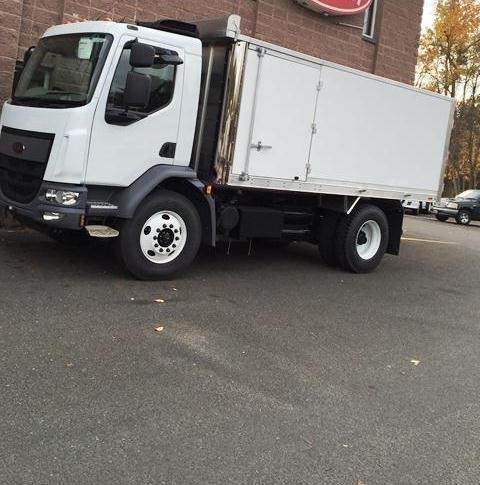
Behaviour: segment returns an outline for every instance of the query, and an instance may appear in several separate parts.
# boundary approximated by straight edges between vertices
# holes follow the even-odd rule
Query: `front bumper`
[[[442,215],[455,218],[459,212],[458,209],[440,208],[435,207],[431,209],[431,213],[434,214]]]
[[[14,217],[16,217],[21,221],[26,219],[40,225],[65,229],[74,229],[81,230],[85,222],[87,202],[87,187],[79,185],[70,185],[48,182],[43,182],[37,196],[29,203],[22,203],[9,199],[0,189],[0,205],[8,208]],[[66,206],[45,200],[45,193],[47,189],[52,189],[79,192],[80,196],[75,206]]]

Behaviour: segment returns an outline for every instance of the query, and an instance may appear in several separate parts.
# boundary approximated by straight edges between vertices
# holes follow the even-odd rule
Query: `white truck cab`
[[[58,26],[48,29],[33,53],[16,89],[14,98],[5,104],[2,114],[2,150],[22,162],[15,162],[27,171],[33,167],[35,174],[28,187],[19,176],[5,183],[7,195],[19,191],[19,201],[27,204],[38,194],[38,184],[43,183],[43,192],[60,184],[127,187],[154,166],[163,164],[188,168],[194,137],[201,75],[202,47],[199,39],[153,29],[109,22],[83,22]],[[132,70],[129,60],[132,47],[137,41],[155,49],[156,60],[165,52],[174,54],[179,60],[178,65],[161,63],[135,70],[147,76],[151,79],[149,104],[125,114],[123,104],[127,74]],[[72,217],[72,225],[78,227],[78,218]],[[19,154],[15,149],[20,151],[20,144],[26,148]],[[35,154],[31,152],[36,146],[40,151]],[[79,210],[71,208],[74,214]]]
[[[84,238],[86,233],[96,236],[114,236],[123,263],[134,276],[145,279],[160,278],[182,270],[192,262],[201,242],[215,246],[216,241],[268,239],[304,240],[318,245],[325,261],[359,273],[375,269],[386,251],[398,255],[403,213],[400,200],[437,196],[440,189],[453,112],[452,100],[298,53],[241,35],[238,15],[193,24],[170,20],[133,25],[110,22],[81,22],[49,28],[29,57],[12,98],[4,104],[0,122],[0,200],[21,222],[47,232],[56,239]]]

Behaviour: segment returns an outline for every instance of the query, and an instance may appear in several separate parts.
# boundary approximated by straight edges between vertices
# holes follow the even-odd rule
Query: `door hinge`
[[[307,176],[310,175],[311,171],[311,165],[312,164],[308,163],[306,165],[306,174]]]
[[[314,123],[312,123],[311,128],[312,134],[316,134],[317,132],[317,125],[314,121]]]
[[[317,85],[317,91],[321,91],[323,87],[323,81],[319,81]]]
[[[269,149],[274,148],[270,145],[265,145],[260,141],[256,143],[252,143],[249,148],[256,149],[257,151],[261,151],[263,149]]]
[[[266,53],[266,49],[264,48],[258,47],[257,49],[257,53],[258,57],[264,57]]]

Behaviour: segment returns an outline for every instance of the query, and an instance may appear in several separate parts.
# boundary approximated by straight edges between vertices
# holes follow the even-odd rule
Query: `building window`
[[[363,36],[369,39],[375,39],[375,31],[376,19],[378,0],[373,0],[370,6],[365,13],[364,19],[363,32]]]

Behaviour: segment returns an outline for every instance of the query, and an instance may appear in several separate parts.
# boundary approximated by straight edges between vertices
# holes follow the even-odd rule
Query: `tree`
[[[446,174],[446,179],[455,193],[465,188],[474,188],[478,186],[480,167],[480,6],[479,0],[438,0],[434,25],[423,34],[420,44],[417,78],[417,85],[444,95],[454,97],[458,100]]]

